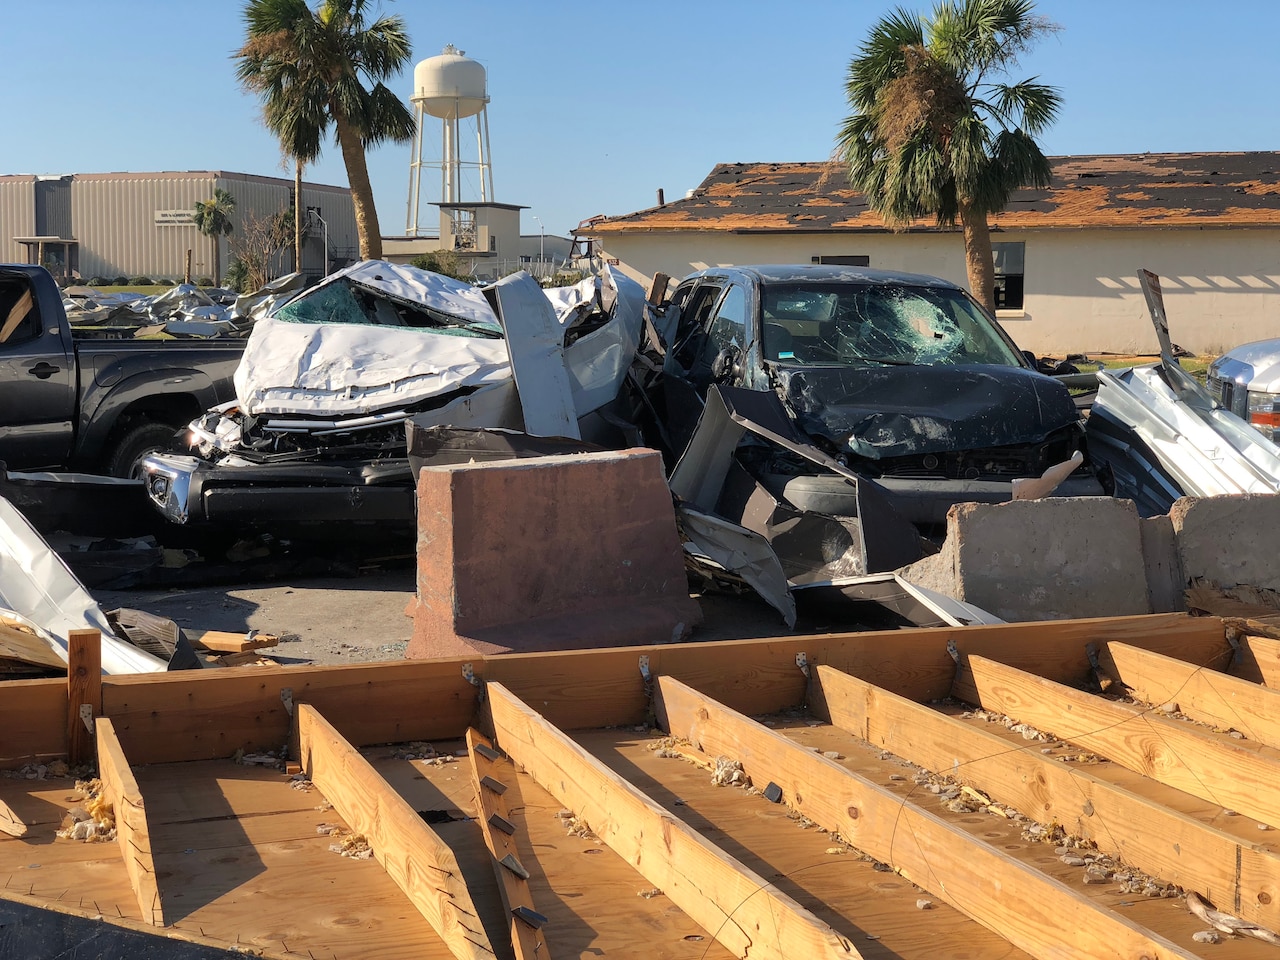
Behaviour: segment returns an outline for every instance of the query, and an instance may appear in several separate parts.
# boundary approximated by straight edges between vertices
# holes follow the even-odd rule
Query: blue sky
[[[585,4],[398,0],[381,8],[406,19],[417,62],[452,43],[486,66],[496,200],[527,205],[522,230],[563,234],[592,214],[624,214],[653,204],[658,187],[672,200],[697,185],[717,162],[824,160],[846,110],[842,87],[849,60],[869,28],[891,6],[865,0],[782,2],[696,0]],[[0,62],[5,65],[6,131],[0,138],[0,174],[215,169],[290,177],[273,140],[261,125],[257,100],[237,89],[231,55],[243,39],[239,0],[65,0],[30,4],[8,0],[0,32]],[[1042,143],[1049,154],[1280,150],[1276,37],[1280,35],[1280,4],[1251,0],[1193,3],[1182,0],[1042,0],[1037,9],[1062,28],[1025,56],[1018,78],[1034,75],[1062,90],[1065,109]],[[409,145],[387,145],[369,155],[383,234],[405,232]],[[336,145],[329,145],[307,179],[345,185],[345,171]],[[408,99],[413,66],[394,86]]]

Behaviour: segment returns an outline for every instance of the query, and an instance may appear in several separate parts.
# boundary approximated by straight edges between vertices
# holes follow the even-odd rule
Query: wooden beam
[[[466,736],[477,807],[477,819],[492,860],[504,906],[508,914],[511,943],[517,960],[550,960],[544,931],[521,918],[518,911],[522,908],[537,914],[526,875],[530,864],[521,861],[514,834],[496,828],[494,824],[512,824],[510,813],[504,795],[506,787],[501,778],[501,766],[496,760],[486,756],[486,752],[494,753],[491,742],[471,727]]]
[[[1275,748],[1280,748],[1280,692],[1263,687],[1256,683],[1121,643],[1109,643],[1100,648],[1100,662],[1104,670],[1127,687],[1135,698],[1155,706],[1176,703],[1180,712],[1193,719],[1220,727],[1235,729],[1253,741]]]
[[[99,718],[96,722],[97,746],[99,774],[105,799],[112,805],[115,821],[116,835],[130,883],[138,902],[143,920],[154,926],[164,926],[163,907],[157,880],[144,801],[131,768],[121,747],[109,718]]]
[[[955,697],[1030,724],[1055,737],[1070,741],[1151,779],[1273,825],[1280,825],[1280,793],[1273,788],[1280,779],[1280,763],[1272,750],[1217,735],[1190,724],[1082,692],[981,657],[967,657],[957,675]]]
[[[459,960],[490,960],[495,955],[453,852],[351,744],[310,704],[295,704],[301,764],[310,778],[351,830],[366,837],[378,862]]]
[[[1239,649],[1237,660],[1232,663],[1230,671],[1233,675],[1259,683],[1271,689],[1280,689],[1280,641],[1271,638],[1251,635],[1244,635],[1238,638]]]
[[[1033,956],[1076,956],[1096,958],[1191,957],[1175,944],[1109,910],[1072,889],[971,836],[962,829],[903,800],[896,794],[671,678],[659,676],[656,689],[658,719],[672,736],[687,738],[708,755],[725,755],[738,760],[757,785],[772,781],[782,788],[784,798],[793,808],[893,869]]]
[[[1155,803],[1089,773],[1087,766],[1067,765],[1039,753],[1040,742],[1017,750],[1004,738],[820,664],[815,671],[814,701],[836,727],[914,763],[974,787],[1042,823],[1060,823],[1068,834],[1093,840],[1106,853],[1163,879],[1206,894],[1214,902],[1229,906],[1234,914],[1274,928],[1280,920],[1280,855],[1245,843],[1190,816]]]
[[[33,760],[66,756],[68,729],[68,683],[65,678],[6,681],[2,684],[0,723],[0,767],[11,768]]]
[[[101,716],[102,709],[101,635],[97,629],[68,631],[67,689],[68,695],[66,728],[68,762],[73,766],[91,763],[93,759],[94,736],[81,714],[81,706],[89,707],[89,721]]]
[[[279,637],[269,634],[253,634],[219,631],[206,631],[192,638],[192,642],[195,647],[221,653],[240,653],[278,645]]]
[[[486,698],[498,744],[545,789],[589,824],[595,834],[712,936],[737,956],[750,956],[754,960],[861,956],[851,943],[787,895],[707,839],[599,761],[499,683],[489,683]]]
[[[290,736],[290,719],[280,697],[287,687],[294,701],[315,705],[355,745],[461,737],[476,715],[476,690],[461,675],[467,663],[478,677],[506,684],[514,693],[546,710],[547,720],[564,729],[643,723],[648,707],[637,658],[648,655],[652,671],[677,677],[747,714],[777,711],[804,701],[806,681],[794,663],[797,653],[805,653],[810,663],[827,663],[921,702],[947,696],[956,670],[946,646],[1035,669],[1048,676],[1073,682],[1089,675],[1085,644],[1117,639],[1202,663],[1219,650],[1225,663],[1231,652],[1218,619],[1165,614],[1135,617],[759,639],[336,666],[266,667],[253,671],[209,671],[110,677],[103,680],[103,712],[115,720],[118,734],[136,763],[210,759],[275,747]]]

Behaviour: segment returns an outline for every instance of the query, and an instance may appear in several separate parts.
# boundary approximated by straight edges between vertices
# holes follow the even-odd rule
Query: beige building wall
[[[1158,347],[1136,273],[1143,266],[1161,275],[1173,342],[1197,353],[1216,353],[1251,340],[1280,337],[1280,229],[1245,230],[1093,230],[996,232],[994,242],[1025,242],[1025,290],[1023,311],[1000,311],[1000,321],[1019,346],[1044,356],[1077,352],[1154,353]],[[707,267],[759,263],[810,263],[815,256],[868,255],[871,267],[935,275],[968,287],[960,234],[756,234],[658,232],[608,235],[596,245],[599,256],[617,259],[623,271],[646,285],[656,271],[678,278]]]

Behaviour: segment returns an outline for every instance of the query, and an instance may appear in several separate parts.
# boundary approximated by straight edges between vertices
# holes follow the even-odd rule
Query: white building
[[[1280,152],[1057,157],[1051,159],[1055,176],[1051,189],[1018,191],[1005,211],[991,219],[997,271],[999,319],[1020,346],[1048,356],[1076,352],[1155,353],[1158,347],[1136,274],[1141,267],[1161,275],[1172,336],[1179,345],[1198,353],[1217,353],[1245,341],[1280,336]],[[594,240],[596,255],[619,261],[625,271],[644,282],[660,271],[676,278],[707,266],[758,263],[852,263],[940,276],[968,286],[961,235],[921,221],[902,232],[891,232],[841,174],[825,163],[719,164],[689,197],[631,214],[585,221],[575,235]]]
[[[181,279],[185,274],[187,251],[191,249],[193,278],[213,277],[215,242],[220,246],[217,261],[224,273],[234,253],[236,236],[247,217],[265,218],[292,208],[293,180],[247,174],[209,171],[79,174],[54,176],[0,175],[0,262],[43,263],[57,276]],[[303,245],[302,271],[316,277],[336,268],[358,257],[358,239],[349,188],[303,182],[302,207],[317,212]],[[236,200],[232,236],[215,239],[201,235],[191,218],[196,202],[212,198],[216,187],[228,191]],[[281,270],[293,269],[290,255],[284,256]]]

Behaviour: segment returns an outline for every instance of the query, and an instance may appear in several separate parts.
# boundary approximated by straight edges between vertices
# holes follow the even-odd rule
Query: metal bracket
[[[656,711],[654,703],[654,686],[653,677],[650,667],[650,657],[646,655],[639,655],[639,670],[643,681],[646,706],[646,724],[650,727],[656,726]]]
[[[281,689],[280,694],[280,699],[288,715],[293,716],[294,710],[293,691],[291,687],[286,687]]]
[[[795,658],[795,662],[798,667],[806,678],[811,678],[811,671],[806,652],[797,652]]]
[[[1091,668],[1097,673],[1102,670],[1099,658],[1097,645],[1092,642],[1086,644],[1085,651]]]
[[[462,675],[465,680],[473,686],[480,687],[482,682],[474,673],[473,664],[469,662],[462,665]]]
[[[947,651],[950,656],[958,666],[960,663],[960,657],[957,646],[953,638],[947,640]]]
[[[1238,666],[1241,664],[1243,657],[1243,651],[1240,643],[1239,636],[1235,631],[1230,629],[1226,631],[1226,638],[1231,647],[1233,652],[1232,659],[1232,666]]]
[[[90,704],[81,704],[78,710],[79,718],[84,724],[87,730],[91,735],[95,733],[93,718],[93,706]]]

